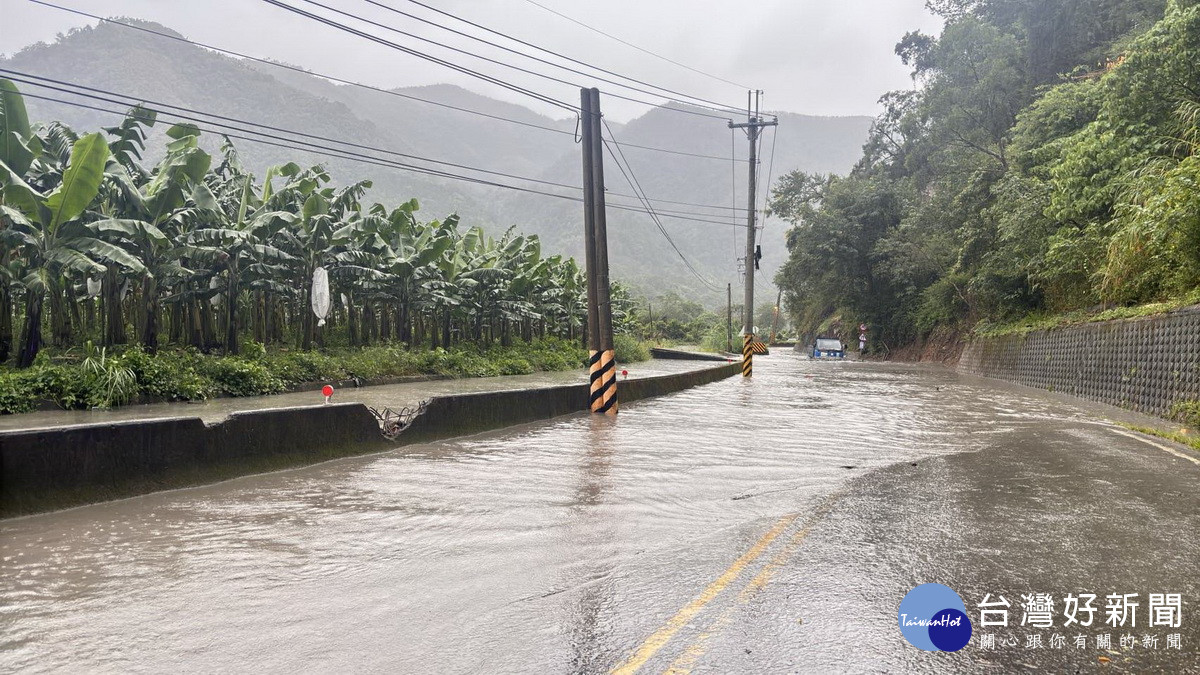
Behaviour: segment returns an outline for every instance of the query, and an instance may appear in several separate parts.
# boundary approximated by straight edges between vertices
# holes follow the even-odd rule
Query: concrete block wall
[[[973,340],[964,352],[958,366],[960,371],[1068,394],[1159,416],[1166,416],[1177,401],[1200,400],[1200,305],[1159,316],[1091,323],[1064,328]]]

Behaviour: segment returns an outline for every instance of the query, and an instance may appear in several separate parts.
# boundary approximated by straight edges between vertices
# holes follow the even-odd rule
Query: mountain
[[[387,151],[386,159],[431,167],[416,157],[445,161],[437,169],[508,183],[518,182],[504,176],[472,173],[453,164],[567,185],[580,186],[581,164],[573,119],[555,119],[448,84],[381,91],[327,80],[291,66],[236,59],[183,42],[111,24],[73,30],[52,44],[36,44],[0,61],[0,67],[137,97],[168,121],[187,114],[170,106],[223,115],[230,126],[247,127],[249,121],[310,134],[306,142],[327,145],[330,138],[360,145],[351,152]],[[744,252],[744,214],[745,203],[747,142],[741,132],[730,132],[725,121],[680,111],[701,112],[673,102],[624,124],[608,123],[638,184],[651,199],[719,206],[711,209],[656,201],[657,210],[711,214],[703,218],[721,223],[696,223],[663,215],[663,226],[681,252],[720,292],[703,284],[691,273],[648,215],[618,209],[639,205],[613,157],[605,156],[609,205],[610,258],[614,276],[653,296],[668,290],[714,302],[728,282],[738,283],[735,258]],[[466,224],[479,224],[497,235],[509,226],[542,236],[544,249],[582,257],[582,211],[580,203],[474,184],[234,138],[244,164],[258,173],[279,162],[324,163],[341,183],[370,177],[375,185],[368,198],[393,203],[416,196],[429,220],[457,211]],[[814,117],[780,112],[777,140],[769,130],[763,138],[761,171],[777,177],[792,170],[845,173],[856,161],[872,120],[866,117]],[[31,119],[64,121],[80,131],[113,124],[114,114],[29,98]],[[786,258],[783,223],[768,220],[762,238],[764,257],[759,292],[771,292],[773,273]],[[167,125],[160,124],[152,136],[148,159],[154,159]],[[72,100],[76,98],[20,83],[21,91]],[[161,25],[122,19],[154,31],[180,36]],[[630,145],[670,149],[712,158],[662,153]],[[566,190],[536,183],[519,183],[532,188],[566,194]],[[425,103],[421,99],[484,113],[479,115]],[[89,105],[119,111],[125,106],[88,101]],[[214,151],[220,140],[214,132],[207,141]]]

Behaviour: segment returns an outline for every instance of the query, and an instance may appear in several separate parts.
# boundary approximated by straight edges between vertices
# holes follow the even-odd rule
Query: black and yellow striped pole
[[[590,365],[590,411],[597,413],[615,414],[618,408],[616,395],[617,387],[615,356],[614,350],[610,349],[594,353]]]
[[[585,218],[585,243],[587,262],[589,325],[589,409],[596,413],[616,414],[618,408],[616,371],[609,281],[603,161],[599,89],[581,89],[581,105]]]
[[[753,372],[753,334],[748,333],[744,335],[742,370],[743,377],[751,377]]]

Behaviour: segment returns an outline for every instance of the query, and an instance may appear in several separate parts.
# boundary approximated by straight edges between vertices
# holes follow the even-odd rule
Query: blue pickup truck
[[[839,339],[818,338],[815,342],[812,353],[812,358],[836,358],[841,359],[845,357],[845,349],[843,344]]]

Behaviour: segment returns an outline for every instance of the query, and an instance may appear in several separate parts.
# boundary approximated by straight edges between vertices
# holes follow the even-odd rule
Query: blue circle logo
[[[966,613],[966,606],[956,592],[943,584],[928,583],[917,586],[906,595],[899,606],[898,619],[901,631],[906,640],[915,647],[928,651],[958,651],[969,643],[972,633],[972,625]]]

